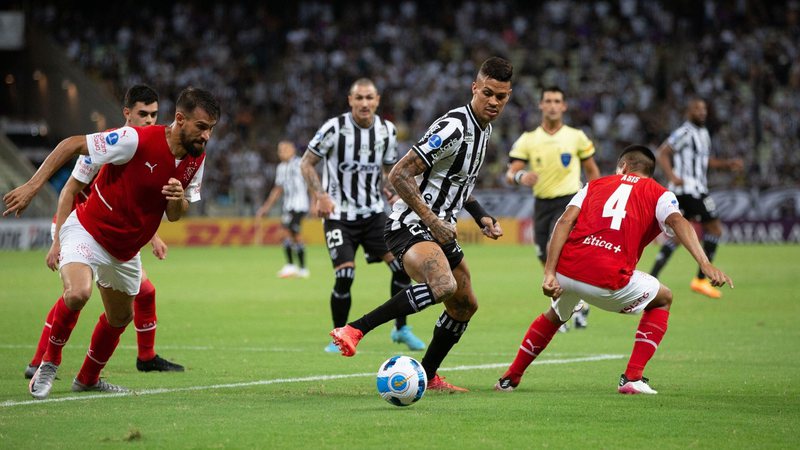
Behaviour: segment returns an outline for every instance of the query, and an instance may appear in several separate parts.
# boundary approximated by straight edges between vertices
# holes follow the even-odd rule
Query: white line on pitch
[[[323,375],[295,378],[286,378],[246,382],[175,388],[163,388],[136,390],[128,393],[110,394],[91,394],[75,396],[52,398],[41,400],[13,401],[10,400],[0,403],[0,407],[8,407],[24,405],[41,404],[104,398],[151,395],[180,392],[237,388],[285,383],[334,380],[341,379],[375,376],[374,372],[360,373],[333,375]],[[602,354],[588,357],[551,360],[538,360],[533,363],[537,365],[554,364],[565,364],[583,362],[589,362],[624,358],[625,355]],[[507,367],[510,363],[492,363],[494,364],[471,365],[464,365],[441,369],[444,371],[458,371],[499,368]]]

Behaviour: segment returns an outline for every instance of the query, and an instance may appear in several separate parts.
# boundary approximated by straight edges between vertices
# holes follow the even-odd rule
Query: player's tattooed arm
[[[322,160],[319,156],[307,150],[304,154],[301,160],[301,171],[309,191],[313,193],[314,199],[313,205],[311,209],[316,210],[318,217],[329,217],[333,212],[336,206],[333,201],[322,186],[316,170],[316,165]]]
[[[397,193],[394,187],[390,181],[389,176],[392,166],[384,165],[382,169],[383,193],[391,206],[400,198]]]

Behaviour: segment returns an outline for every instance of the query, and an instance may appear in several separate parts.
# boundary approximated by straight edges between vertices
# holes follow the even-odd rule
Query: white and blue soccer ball
[[[409,356],[392,356],[381,365],[377,374],[377,389],[381,397],[388,402],[397,406],[408,406],[418,401],[424,394],[427,387],[427,377],[425,371],[419,362]]]

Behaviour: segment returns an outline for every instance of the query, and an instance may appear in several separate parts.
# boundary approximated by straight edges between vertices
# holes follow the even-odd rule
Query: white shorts
[[[59,235],[61,244],[59,265],[60,269],[70,263],[80,263],[91,267],[96,281],[101,287],[113,289],[134,296],[138,294],[140,286],[142,273],[140,254],[138,253],[129,261],[121,262],[108,253],[84,228],[73,211],[61,227]]]
[[[565,276],[559,273],[556,274],[557,279],[563,290],[561,297],[552,301],[551,306],[563,322],[569,320],[577,304],[582,300],[594,306],[608,311],[626,314],[640,314],[644,309],[656,296],[660,288],[660,282],[654,277],[646,273],[636,270],[627,285],[617,290],[613,290],[597,287]]]

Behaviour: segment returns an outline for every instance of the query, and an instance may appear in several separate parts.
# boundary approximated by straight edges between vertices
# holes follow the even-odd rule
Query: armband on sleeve
[[[484,227],[481,221],[482,217],[488,217],[492,219],[493,225],[497,222],[495,218],[486,212],[477,200],[473,200],[468,202],[464,204],[464,208],[473,218],[476,222],[480,229]]]

